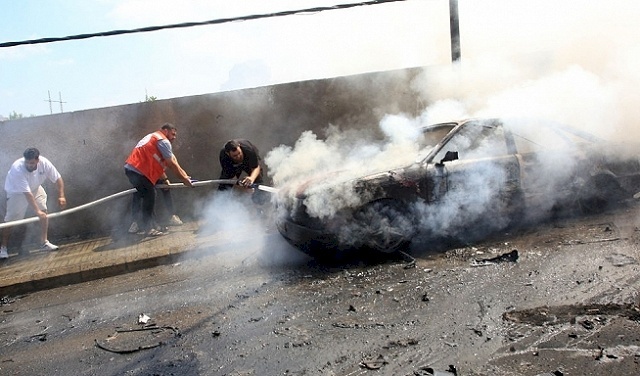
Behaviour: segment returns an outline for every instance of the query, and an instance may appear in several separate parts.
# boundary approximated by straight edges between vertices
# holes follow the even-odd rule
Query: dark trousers
[[[172,198],[171,194],[171,190],[168,188],[163,188],[158,190],[162,193],[162,195],[166,210],[169,216],[170,216],[176,213],[175,212]],[[162,182],[158,182],[155,184],[159,184]]]
[[[145,232],[150,230],[153,224],[153,218],[156,195],[154,184],[144,176],[140,174],[127,169],[125,169],[125,173],[130,182],[137,191],[133,194],[132,205],[132,212],[134,216],[138,213],[142,212],[142,225],[141,227]]]

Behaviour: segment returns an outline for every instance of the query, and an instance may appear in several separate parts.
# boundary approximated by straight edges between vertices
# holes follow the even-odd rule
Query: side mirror
[[[439,162],[439,164],[443,164],[445,162],[456,160],[458,160],[458,152],[456,151],[447,151],[445,154],[444,158]]]

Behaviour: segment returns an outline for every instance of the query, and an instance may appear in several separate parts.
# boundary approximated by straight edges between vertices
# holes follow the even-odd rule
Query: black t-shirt
[[[243,170],[246,174],[250,174],[255,168],[259,166],[261,158],[260,158],[258,149],[250,141],[243,139],[239,139],[238,141],[244,157],[242,162],[238,164],[234,163],[232,159],[227,155],[224,149],[221,149],[219,156],[220,163],[222,170],[220,175],[220,179],[228,179],[239,178]],[[254,183],[262,184],[262,170]],[[232,186],[230,185],[219,184],[219,190],[224,190],[229,188]]]

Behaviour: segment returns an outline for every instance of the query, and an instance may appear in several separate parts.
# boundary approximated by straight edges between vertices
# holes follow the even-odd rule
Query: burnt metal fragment
[[[494,257],[486,259],[474,260],[473,266],[477,266],[491,265],[493,264],[505,262],[517,262],[519,255],[517,250],[512,250],[511,252],[507,253]]]
[[[363,360],[360,364],[361,367],[364,368],[371,370],[376,370],[381,368],[385,365],[389,363],[388,362],[383,355],[377,355],[379,356],[374,359],[367,359]]]

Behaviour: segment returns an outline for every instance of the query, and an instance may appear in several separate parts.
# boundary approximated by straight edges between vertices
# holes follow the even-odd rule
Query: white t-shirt
[[[8,196],[19,193],[31,192],[35,194],[39,186],[47,179],[55,183],[61,176],[55,166],[46,158],[40,155],[36,170],[32,172],[28,172],[25,166],[25,159],[21,158],[15,161],[12,165],[7,175],[4,188]]]

